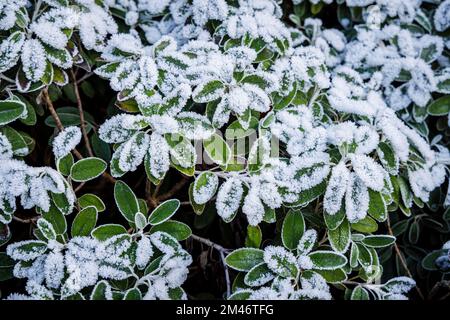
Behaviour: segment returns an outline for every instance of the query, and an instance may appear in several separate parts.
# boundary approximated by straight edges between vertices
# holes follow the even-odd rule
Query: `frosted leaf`
[[[218,176],[216,174],[209,172],[202,172],[196,179],[194,183],[193,190],[193,196],[195,203],[200,204],[204,204],[210,200],[213,196],[218,188],[219,180]]]
[[[262,182],[260,186],[259,193],[259,197],[264,203],[268,207],[273,209],[281,207],[282,203],[282,198],[275,183],[268,182],[266,183]]]
[[[90,3],[89,6],[89,12],[85,12],[80,15],[80,19],[78,27],[81,40],[84,46],[88,49],[93,49],[101,52],[104,48],[106,43],[106,37],[110,34],[115,34],[118,30],[117,26],[113,18],[104,9],[97,5]]]
[[[179,129],[180,133],[188,139],[195,140],[204,140],[209,138],[214,134],[214,129],[211,123],[207,117],[197,113],[193,112],[182,112],[177,115],[177,119],[179,124]]]
[[[153,176],[157,179],[161,179],[164,175],[169,169],[170,165],[169,146],[166,141],[164,137],[158,134],[154,133],[151,137],[149,146],[148,153],[150,164],[150,171]]]
[[[293,254],[282,247],[276,246],[267,246],[264,250],[264,261],[267,265],[273,272],[283,277],[292,276],[297,276],[292,274],[292,270],[289,269],[288,265],[292,265],[296,266],[297,262]]]
[[[350,177],[350,171],[346,167],[345,163],[341,161],[338,165],[335,166],[332,170],[331,176],[329,180],[324,198],[324,209],[328,214],[333,215],[340,210],[343,197],[344,197]]]
[[[126,142],[122,146],[119,157],[119,169],[125,172],[130,171],[135,171],[140,164],[141,164],[148,149],[150,141],[150,136],[142,132],[138,132]]]
[[[267,112],[270,108],[271,101],[269,97],[267,95],[264,90],[261,89],[255,85],[249,84],[244,84],[242,88],[246,93],[248,97],[249,101],[248,106],[252,109],[259,112]],[[232,94],[234,93],[229,93]]]
[[[153,251],[150,239],[148,237],[144,236],[137,242],[136,255],[136,265],[141,269],[145,267],[148,263],[153,254]]]
[[[208,20],[224,20],[228,15],[228,6],[225,0],[193,0],[192,5],[193,16],[194,20],[197,24],[202,26],[206,24]]]
[[[242,182],[238,179],[233,177],[228,179],[225,183],[223,183],[219,189],[217,196],[216,202],[217,214],[221,217],[226,221],[231,221],[238,209],[242,200],[243,192]]]
[[[4,72],[8,70],[14,66],[17,62],[19,58],[22,47],[25,41],[25,34],[21,32],[14,32],[6,39],[1,42],[0,47],[0,72]]]
[[[262,202],[259,196],[259,190],[256,188],[251,188],[245,198],[242,209],[243,213],[247,216],[247,219],[250,225],[255,226],[259,224],[263,219],[265,210]]]
[[[31,29],[37,36],[42,42],[56,49],[64,49],[68,41],[67,36],[63,33],[61,29],[54,24],[48,21],[39,21],[32,24]]]
[[[354,135],[354,139],[357,144],[356,148],[355,153],[362,154],[368,154],[374,150],[377,146],[379,142],[379,135],[375,130],[370,127],[366,126],[360,126],[355,130]]]
[[[46,285],[50,288],[55,288],[53,289],[59,288],[64,277],[64,257],[62,253],[58,252],[54,252],[47,255],[45,263],[45,271]]]
[[[152,58],[145,56],[140,59],[138,63],[140,72],[140,79],[146,89],[150,89],[154,87],[156,85],[158,78],[158,72],[156,64]]]
[[[0,160],[4,160],[11,159],[13,156],[12,146],[6,136],[0,133]]]
[[[383,288],[389,291],[389,293],[396,294],[401,294],[409,292],[410,290],[416,286],[416,282],[412,279],[408,277],[395,277],[386,282],[383,286]]]
[[[108,42],[102,54],[102,58],[106,60],[111,62],[116,61],[121,61],[127,54],[134,55],[138,55],[143,53],[143,47],[141,41],[132,34],[117,33],[119,34],[114,34]],[[122,53],[122,52],[126,54],[124,55]]]
[[[27,0],[5,0],[0,2],[0,30],[8,30],[12,28],[16,22],[17,16],[17,11],[23,7],[25,7],[27,3]]]
[[[28,294],[36,300],[51,300],[53,299],[53,295],[52,291],[46,288],[42,285],[34,281],[28,281],[26,285],[26,290]]]
[[[11,258],[15,260],[28,261],[33,260],[37,258],[46,252],[47,248],[47,244],[42,241],[30,240],[18,242],[8,245],[6,252]]]
[[[62,158],[68,154],[80,143],[82,134],[79,128],[75,126],[64,127],[64,130],[59,133],[54,139],[52,145],[53,143],[53,152],[56,159]]]
[[[31,39],[26,41],[22,48],[21,59],[23,66],[23,70],[27,78],[31,81],[38,81],[44,74],[46,66],[46,54],[44,49],[42,45],[37,39]]]
[[[351,173],[347,188],[345,199],[345,207],[347,219],[352,223],[356,222],[366,217],[369,206],[369,195],[368,190],[366,186],[363,182],[355,173]]]
[[[233,59],[237,70],[243,70],[248,66],[256,59],[257,55],[256,51],[250,48],[243,46],[237,46],[239,47],[234,47],[227,50],[226,53],[229,56]]]
[[[171,133],[175,134],[178,133],[179,129],[179,124],[177,120],[170,116],[166,115],[153,115],[149,117],[148,116],[147,120],[151,125],[154,131],[155,132],[161,134]]]
[[[441,31],[441,32],[447,29],[450,25],[450,0],[446,0],[442,2],[436,10],[434,16],[434,24],[437,31]]]
[[[353,169],[366,186],[376,191],[381,191],[384,186],[384,181],[385,171],[382,166],[377,163],[371,158],[365,155],[353,155],[349,158],[351,158]]]
[[[317,240],[317,232],[313,229],[309,229],[304,232],[297,246],[297,250],[299,255],[302,256],[306,255],[311,251]]]
[[[134,133],[134,131],[144,128],[148,125],[147,124],[142,116],[138,116],[126,114],[121,114],[113,117],[105,121],[100,127],[99,132],[99,138],[108,143],[118,143],[123,142],[129,139]]]

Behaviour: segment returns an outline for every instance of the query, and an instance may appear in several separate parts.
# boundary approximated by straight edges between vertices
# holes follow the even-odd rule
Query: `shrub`
[[[450,0],[439,3],[415,1],[278,1],[178,0],[174,1],[0,0],[0,244],[4,250],[0,255],[0,285],[7,299],[180,299],[206,297],[234,299],[349,299],[354,300],[444,297],[449,287],[444,275],[449,269],[448,239],[450,194],[448,190],[448,116],[450,112],[450,71],[449,54]],[[224,275],[211,280],[209,274],[219,271]]]

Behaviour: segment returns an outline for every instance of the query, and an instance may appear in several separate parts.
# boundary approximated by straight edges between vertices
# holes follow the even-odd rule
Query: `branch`
[[[55,109],[48,93],[48,87],[45,87],[42,91],[42,93],[43,97],[52,117],[54,120],[56,124],[56,126],[59,131],[63,131],[64,127]],[[72,152],[79,160],[84,158],[83,157],[75,148]]]
[[[58,130],[60,131],[64,130],[64,127],[55,109],[48,93],[48,87],[45,87],[42,91],[42,95],[49,110],[51,114],[51,115],[55,122]],[[112,183],[115,183],[116,179],[106,172],[105,171],[102,175],[106,180]],[[77,149],[73,149],[72,152],[77,158],[79,160],[83,159],[84,158],[81,154]]]
[[[406,261],[403,256],[396,242],[394,242],[394,248],[397,255],[398,256],[403,267],[406,271],[409,277],[413,279],[413,277],[407,265]],[[389,235],[394,236],[393,233],[390,222],[389,214],[388,213],[386,223],[387,221],[387,226]],[[416,284],[416,291],[423,301],[425,298],[420,289]]]
[[[159,201],[163,201],[166,200],[170,198],[180,190],[189,180],[187,177],[183,176],[181,180],[174,185],[169,191],[164,194],[161,195],[156,198],[158,202]]]
[[[215,243],[208,239],[192,234],[191,237],[192,239],[204,244],[218,251],[220,255],[222,264],[224,268],[225,280],[226,281],[227,299],[231,294],[231,283],[230,279],[228,266],[226,265],[225,258],[225,253],[228,253],[230,250],[223,247]]]
[[[71,74],[73,82],[74,90],[77,101],[77,104],[80,117],[81,129],[86,148],[90,157],[94,156],[90,143],[86,129],[86,127],[83,109],[81,98],[75,74],[72,68],[71,70]]]
[[[16,216],[13,216],[13,220],[17,221],[18,222],[27,224],[31,223],[35,223],[39,218],[39,216],[34,217],[27,219],[23,219]]]

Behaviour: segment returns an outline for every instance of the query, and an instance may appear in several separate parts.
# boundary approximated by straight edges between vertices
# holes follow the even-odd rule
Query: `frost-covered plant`
[[[363,0],[291,1],[261,0],[104,0],[62,0],[22,1],[0,0],[0,246],[8,242],[17,222],[29,224],[36,239],[10,243],[0,257],[10,276],[26,279],[25,294],[10,294],[9,299],[185,299],[187,295],[181,287],[188,276],[191,262],[206,270],[209,255],[197,252],[192,240],[217,249],[224,272],[223,290],[225,298],[238,299],[348,299],[404,299],[412,287],[422,296],[419,266],[426,270],[448,272],[448,246],[430,253],[420,249],[423,230],[431,229],[432,242],[441,244],[448,240],[450,218],[445,209],[450,205],[448,131],[450,80],[449,46],[450,2]],[[238,272],[231,288],[228,266]],[[217,242],[192,234],[191,227]],[[182,204],[178,217],[183,223],[170,219]],[[237,250],[222,248],[224,242]],[[338,24],[329,15],[335,11]],[[54,131],[48,133],[41,122]]]
[[[277,246],[269,245],[262,250],[254,248],[243,248],[235,250],[227,256],[226,263],[231,267],[240,272],[234,285],[235,291],[229,299],[270,300],[286,299],[297,300],[328,300],[332,299],[328,283],[340,283],[348,285],[357,285],[351,290],[350,300],[367,300],[371,299],[390,300],[406,299],[405,294],[415,286],[414,280],[406,277],[393,278],[383,285],[377,284],[359,284],[347,280],[346,269],[354,268],[360,263],[366,270],[368,277],[377,277],[378,261],[370,260],[364,260],[363,256],[367,255],[371,259],[378,259],[374,248],[384,245],[387,245],[396,239],[380,236],[366,236],[359,234],[353,236],[352,251],[348,257],[338,252],[330,250],[323,250],[317,242],[317,232],[312,229],[305,230],[303,218],[300,212],[289,212],[284,222],[281,235],[283,246]],[[359,255],[357,250],[363,250],[367,253]],[[291,222],[296,222],[294,229]]]
[[[38,239],[17,242],[8,246],[6,252],[15,262],[13,273],[15,277],[27,279],[26,291],[28,295],[16,294],[9,295],[8,299],[88,299],[96,300],[141,299],[149,300],[160,299],[185,299],[186,295],[181,287],[186,278],[192,258],[177,241],[187,238],[190,233],[189,227],[179,222],[168,220],[178,208],[179,202],[171,200],[163,203],[147,216],[139,211],[137,199],[125,183],[117,183],[115,191],[116,201],[122,214],[135,227],[135,232],[129,232],[120,224],[105,224],[95,227],[98,217],[98,209],[105,210],[101,206],[85,205],[78,213],[69,231],[65,216],[54,206],[38,220],[35,234]],[[174,224],[178,226],[174,234],[170,227]],[[126,286],[120,285],[121,280],[126,280]]]

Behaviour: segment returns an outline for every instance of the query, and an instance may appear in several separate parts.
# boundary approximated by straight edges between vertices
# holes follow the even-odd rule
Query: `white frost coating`
[[[219,189],[217,196],[216,202],[217,214],[221,217],[226,221],[232,218],[238,209],[242,200],[243,190],[242,182],[238,179],[233,177],[228,179],[225,183],[223,183]]]
[[[347,190],[347,186],[350,178],[350,171],[346,168],[345,163],[341,161],[338,165],[335,166],[332,170],[331,176],[329,180],[324,198],[324,209],[328,214],[333,215],[339,211],[341,207],[342,200]]]
[[[450,0],[444,0],[439,6],[435,12],[434,19],[434,24],[437,31],[443,31],[447,29],[450,25]]]
[[[384,186],[384,178],[386,174],[385,170],[377,163],[371,158],[365,155],[351,155],[350,158],[352,162],[354,172],[355,172],[364,183],[368,187],[376,191],[381,191]]]
[[[244,200],[244,203],[242,209],[243,213],[247,216],[247,219],[250,225],[255,226],[259,224],[263,219],[265,210],[262,202],[259,196],[259,188],[253,186],[249,191]]]
[[[209,172],[204,172],[198,176],[194,183],[193,190],[193,196],[195,203],[200,204],[204,204],[212,198],[216,191],[218,187],[219,183],[219,179],[217,175],[213,173]],[[204,182],[206,179],[206,185]],[[200,186],[200,182],[202,183]]]
[[[169,169],[170,163],[169,146],[167,142],[163,136],[156,133],[151,136],[150,143],[148,151],[148,155],[150,160],[150,171],[153,176],[157,179],[161,179],[164,175]]]
[[[73,192],[70,187],[65,187],[67,183],[59,172],[49,167],[38,167],[34,168],[26,165],[23,161],[11,159],[12,160],[0,160],[0,196],[4,199],[0,204],[0,209],[9,213],[13,213],[16,209],[16,203],[15,198],[20,196],[20,203],[26,210],[36,206],[47,212],[50,207],[50,192],[60,194],[64,193],[64,195],[68,201],[67,214],[71,212],[73,208],[74,199]]]
[[[369,206],[369,195],[368,190],[366,186],[363,182],[355,173],[351,173],[348,184],[345,199],[345,206],[347,219],[352,223],[356,222],[366,217]]]
[[[0,160],[4,160],[11,159],[13,156],[13,152],[11,143],[9,141],[5,135],[0,133]]]
[[[103,242],[90,237],[75,237],[66,244],[62,244],[52,240],[47,243],[39,241],[23,241],[8,246],[6,253],[18,262],[14,268],[15,277],[27,278],[27,292],[33,299],[53,298],[53,294],[66,298],[88,287],[93,288],[106,280],[121,280],[136,275],[129,250],[132,244],[132,237],[127,234],[113,236]],[[135,261],[138,268],[143,269],[149,264],[153,254],[153,245],[163,253],[159,265],[155,270],[139,279],[140,289],[144,291],[147,286],[147,293],[143,291],[147,298],[158,299],[168,298],[168,288],[178,288],[186,280],[187,268],[192,261],[188,253],[183,250],[175,238],[163,232],[156,232],[149,237],[144,236],[137,240]],[[106,298],[112,299],[112,288],[108,288],[106,294]],[[25,267],[21,261],[31,261],[31,267]]]
[[[285,274],[286,270],[286,265],[291,264],[296,265],[297,262],[293,254],[282,247],[278,246],[267,246],[264,250],[264,261],[271,270],[275,273],[280,275]]]
[[[81,131],[78,127],[74,126],[64,127],[64,130],[59,133],[54,139],[52,145],[53,143],[53,152],[56,159],[60,159],[68,154],[80,143],[82,135]]]
[[[22,47],[22,51],[21,58],[23,65],[23,70],[25,73],[26,77],[32,81],[38,81],[44,75],[46,64],[46,55],[44,49],[42,45],[38,40],[33,39],[25,42],[24,46]]]

